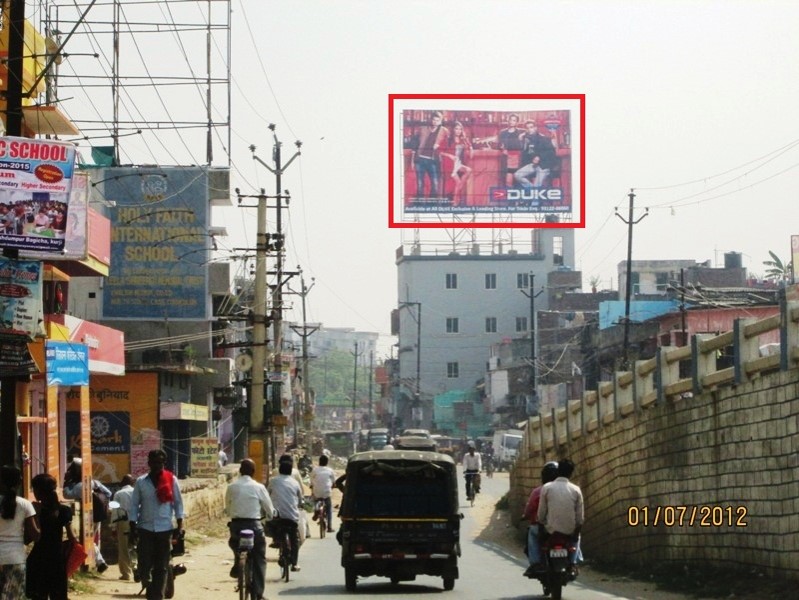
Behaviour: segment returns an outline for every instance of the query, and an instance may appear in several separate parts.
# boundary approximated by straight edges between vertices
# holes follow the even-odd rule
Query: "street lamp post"
[[[417,405],[421,400],[421,382],[420,378],[421,360],[421,332],[422,304],[419,302],[413,302],[407,301],[405,302],[400,302],[399,307],[402,308],[412,306],[416,307],[416,322],[417,326],[416,339],[416,368],[415,381],[414,400]]]

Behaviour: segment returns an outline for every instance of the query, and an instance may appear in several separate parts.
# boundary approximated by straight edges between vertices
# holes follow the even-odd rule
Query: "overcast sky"
[[[293,1],[233,0],[232,185],[252,194],[261,186],[274,193],[274,177],[250,158],[249,144],[269,163],[272,140],[266,125],[275,122],[286,160],[301,139],[303,155],[287,169],[282,185],[291,191],[287,266],[298,264],[317,282],[308,297],[309,319],[333,326],[388,333],[390,311],[397,303],[395,252],[404,235],[387,227],[388,101],[389,93],[472,94],[586,94],[586,229],[577,231],[577,269],[582,271],[585,290],[591,277],[600,278],[599,288],[617,288],[617,265],[626,258],[627,227],[613,214],[616,206],[626,216],[629,190],[636,189],[636,206],[651,208],[648,216],[635,227],[633,254],[636,259],[692,259],[722,266],[725,252],[741,252],[746,269],[762,275],[769,250],[790,259],[790,235],[799,232],[795,208],[799,178],[799,120],[796,106],[799,84],[799,2],[762,0],[716,1],[515,1],[511,0]],[[254,244],[254,211],[227,208],[214,216],[238,237],[227,242],[231,249],[245,239]],[[426,232],[421,236],[445,240],[445,232]],[[201,154],[185,162],[204,161]]]

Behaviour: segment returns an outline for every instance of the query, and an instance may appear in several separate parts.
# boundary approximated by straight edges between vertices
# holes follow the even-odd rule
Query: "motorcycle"
[[[576,579],[578,572],[577,566],[573,564],[573,559],[576,552],[576,547],[571,537],[558,533],[553,533],[541,545],[541,551],[544,567],[540,572],[535,573],[529,576],[538,580],[542,584],[544,596],[551,595],[553,600],[562,600],[562,588]]]

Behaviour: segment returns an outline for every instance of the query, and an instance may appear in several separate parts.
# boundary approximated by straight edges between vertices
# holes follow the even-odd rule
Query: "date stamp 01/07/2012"
[[[653,506],[630,506],[627,511],[626,518],[626,524],[631,527],[712,527],[716,528],[725,527],[747,527],[748,510],[745,506],[721,505],[655,505]]]

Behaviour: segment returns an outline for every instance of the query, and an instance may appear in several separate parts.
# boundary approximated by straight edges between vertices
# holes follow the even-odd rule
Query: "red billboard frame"
[[[585,94],[389,94],[389,124],[389,195],[388,209],[389,217],[389,228],[419,229],[424,228],[556,228],[584,228],[586,219],[585,214]],[[396,101],[417,100],[431,101],[450,100],[467,101],[471,100],[480,101],[490,100],[513,101],[519,100],[574,101],[578,102],[577,118],[579,122],[579,162],[578,169],[579,175],[578,198],[573,199],[580,208],[578,221],[532,221],[521,222],[492,221],[452,222],[436,221],[410,221],[395,219],[395,215],[402,211],[396,207],[396,202],[403,203],[403,198],[395,198],[396,186],[395,174],[397,139],[397,128],[396,124],[397,112]]]

